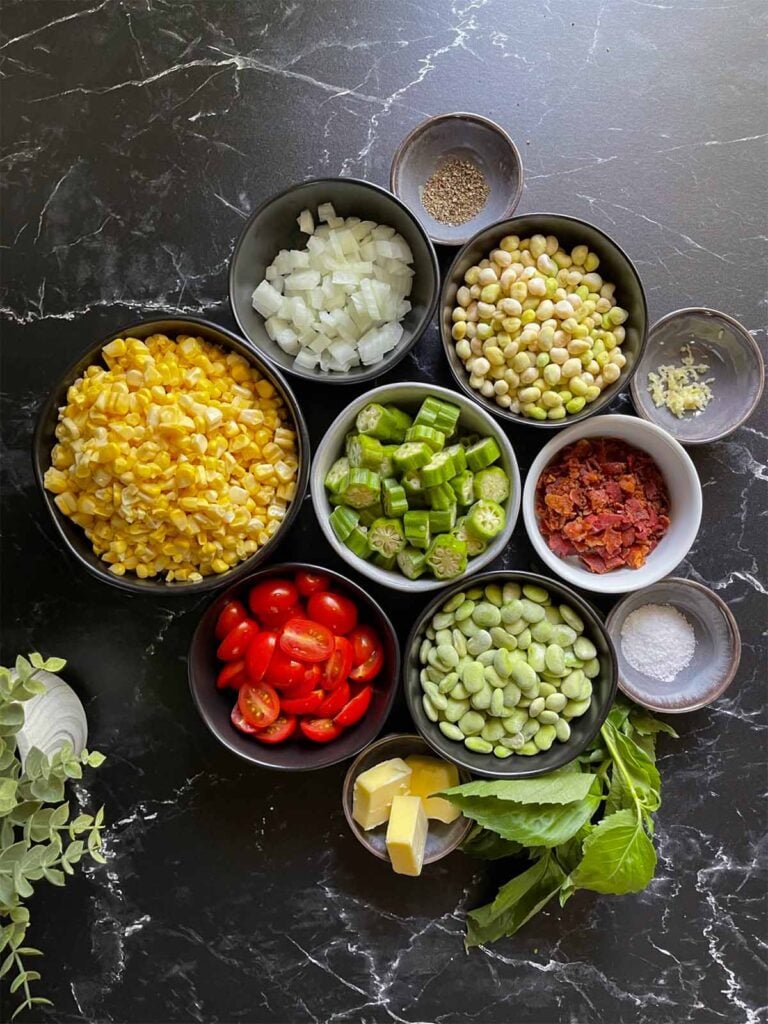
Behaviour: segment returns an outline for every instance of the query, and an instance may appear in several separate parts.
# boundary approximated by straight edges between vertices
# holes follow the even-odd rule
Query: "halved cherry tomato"
[[[217,657],[223,661],[232,661],[242,658],[253,638],[257,634],[258,630],[256,623],[249,619],[244,619],[228,632],[217,649]]]
[[[326,695],[322,703],[317,710],[318,717],[323,718],[332,718],[340,712],[350,699],[350,687],[344,678],[340,683]]]
[[[281,713],[273,723],[263,729],[256,730],[254,733],[255,738],[260,742],[268,744],[278,744],[284,741],[292,735],[295,731],[297,723],[297,718],[293,715]]]
[[[300,571],[296,573],[295,582],[300,595],[306,597],[318,591],[326,590],[329,584],[329,578],[321,573],[316,573],[308,571]]]
[[[236,703],[231,712],[231,721],[234,727],[240,731],[249,735],[255,735],[258,730],[253,727],[243,716],[238,704]]]
[[[315,688],[321,684],[321,680],[323,676],[323,670],[320,665],[315,663],[310,665],[305,668],[304,679],[304,683],[311,683],[311,688]]]
[[[326,695],[322,689],[316,689],[305,695],[298,697],[294,697],[284,696],[281,702],[282,710],[288,713],[300,715],[307,714],[314,714],[322,703]]]
[[[229,687],[237,689],[247,681],[246,664],[244,660],[240,660],[229,662],[224,665],[218,674],[216,682],[217,688],[221,689]]]
[[[349,637],[354,650],[353,661],[354,667],[350,675],[351,680],[358,682],[367,682],[371,680],[378,674],[382,667],[384,659],[383,647],[377,634],[371,627],[364,625],[353,630]]]
[[[333,653],[334,639],[330,630],[323,625],[307,619],[293,618],[286,622],[280,634],[279,643],[282,650],[291,657],[310,662],[318,662],[326,660]]]
[[[288,657],[283,651],[278,648],[273,655],[265,676],[265,681],[274,687],[280,690],[291,688],[302,682],[307,666],[301,661]]]
[[[310,718],[301,720],[299,724],[301,730],[305,737],[313,742],[324,743],[334,740],[340,736],[343,731],[343,727],[338,725],[330,719],[326,718]]]
[[[220,641],[240,622],[248,618],[246,610],[242,603],[236,600],[231,600],[226,603],[218,617],[215,629],[215,636]]]
[[[302,678],[298,683],[291,687],[282,691],[281,696],[281,707],[285,698],[293,699],[306,696],[314,690],[319,688],[322,677],[322,671],[318,665],[313,665],[306,669]],[[317,669],[316,673],[311,669]]]
[[[255,635],[249,645],[246,655],[246,665],[249,676],[252,682],[258,682],[263,679],[270,665],[275,653],[277,641],[277,633],[264,631]]]
[[[325,626],[337,635],[344,635],[350,632],[357,624],[358,614],[356,604],[346,596],[328,591],[322,591],[311,594],[307,603],[308,617]]]
[[[333,720],[335,724],[346,728],[358,722],[366,713],[370,705],[373,693],[373,687],[369,685],[364,687],[357,692],[336,715]]]
[[[325,689],[332,690],[348,678],[353,665],[353,650],[352,645],[346,637],[336,636],[334,640],[334,651],[326,663],[322,684]]]
[[[292,614],[299,597],[298,592],[293,583],[286,579],[274,578],[257,583],[251,590],[248,597],[248,601],[251,611],[262,623],[266,628],[273,629],[280,627]]]
[[[249,682],[243,685],[239,691],[238,698],[238,705],[245,719],[258,730],[266,727],[274,722],[280,711],[280,702],[276,691],[270,686],[264,682],[254,683]]]

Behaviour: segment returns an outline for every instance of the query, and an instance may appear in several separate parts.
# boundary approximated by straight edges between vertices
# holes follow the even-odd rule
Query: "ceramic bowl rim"
[[[668,576],[661,579],[641,590],[625,595],[611,610],[606,617],[605,626],[614,641],[614,647],[619,648],[619,636],[614,639],[613,631],[620,612],[631,597],[635,598],[642,594],[651,597],[650,591],[662,584],[673,584],[679,587],[690,588],[702,592],[722,615],[727,627],[731,641],[730,663],[727,671],[715,690],[705,698],[679,707],[661,706],[640,696],[621,676],[620,665],[617,658],[618,688],[633,702],[653,712],[664,714],[682,714],[702,709],[721,697],[730,686],[736,676],[740,664],[742,647],[740,631],[735,617],[725,601],[709,587],[697,581],[682,577]]]
[[[438,122],[453,120],[469,120],[477,123],[499,135],[510,150],[517,170],[518,186],[511,196],[505,209],[502,220],[508,218],[515,212],[523,193],[524,185],[524,167],[520,151],[509,133],[498,123],[482,115],[466,111],[454,111],[429,116],[414,127],[403,137],[396,149],[391,163],[389,180],[391,192],[401,199],[397,186],[403,161],[406,153],[415,141]],[[449,247],[463,246],[471,235],[450,239],[443,238],[432,232],[427,232],[433,243]]]
[[[380,585],[403,593],[426,593],[442,589],[482,569],[497,557],[510,541],[520,516],[524,490],[514,447],[500,424],[496,423],[486,410],[474,403],[471,408],[489,421],[488,426],[502,451],[511,463],[511,477],[512,491],[506,507],[507,521],[502,532],[489,545],[487,550],[473,558],[464,574],[448,581],[422,577],[412,580],[393,570],[385,570],[355,555],[335,535],[320,502],[326,497],[323,482],[319,477],[319,459],[332,444],[339,450],[339,442],[332,439],[332,435],[341,434],[341,425],[349,416],[352,407],[378,401],[387,392],[402,387],[414,387],[423,392],[425,397],[431,395],[455,402],[457,398],[469,405],[468,399],[447,388],[422,381],[397,381],[382,385],[355,398],[335,417],[315,450],[310,471],[310,495],[316,519],[326,540],[350,569]],[[494,544],[499,547],[494,554]]]
[[[365,383],[391,370],[408,354],[429,328],[436,311],[440,293],[440,268],[431,238],[417,218],[398,196],[384,187],[361,178],[324,176],[310,178],[292,184],[268,197],[250,214],[244,223],[230,257],[227,278],[227,292],[230,309],[238,328],[247,344],[281,373],[285,372],[297,378],[315,383],[347,386]],[[245,241],[254,223],[272,204],[305,187],[324,183],[360,185],[390,199],[406,214],[425,241],[432,271],[431,297],[419,327],[406,342],[401,342],[379,362],[360,373],[352,376],[344,373],[326,373],[321,377],[294,364],[284,367],[277,363],[266,347],[253,341],[240,319],[235,301],[235,268]]]
[[[685,558],[695,542],[700,528],[703,506],[701,482],[692,459],[681,444],[659,425],[637,417],[620,414],[609,414],[589,420],[589,427],[582,423],[572,425],[553,437],[539,452],[529,468],[523,492],[522,511],[526,533],[537,555],[549,569],[570,586],[606,596],[620,595],[635,592],[660,581]],[[642,434],[648,432],[657,436],[672,450],[684,468],[690,485],[694,516],[689,531],[691,535],[687,547],[674,564],[663,569],[655,576],[628,588],[609,585],[612,573],[600,575],[567,563],[552,552],[539,531],[535,508],[535,490],[542,472],[559,451],[567,445],[580,439],[583,430],[590,429],[601,419],[632,424]],[[638,447],[643,447],[635,440],[629,440],[625,443]],[[605,436],[611,436],[608,423]]]
[[[467,240],[455,256],[443,277],[437,310],[439,332],[450,373],[461,390],[493,415],[502,420],[522,426],[547,430],[555,432],[584,421],[603,410],[630,384],[645,353],[649,333],[648,326],[648,306],[645,288],[635,263],[620,244],[596,224],[573,215],[542,211],[534,211],[530,213],[518,213],[513,217],[497,221],[479,230]],[[629,369],[623,368],[617,381],[607,387],[594,402],[586,404],[581,412],[569,415],[563,420],[537,420],[514,413],[482,398],[469,386],[466,373],[461,373],[456,369],[450,356],[454,349],[453,340],[444,327],[443,312],[456,269],[467,251],[474,245],[481,235],[505,227],[505,233],[514,233],[514,222],[521,219],[545,218],[554,218],[578,225],[585,225],[599,235],[612,248],[627,265],[635,279],[639,290],[644,316],[645,326],[633,365]]]
[[[390,862],[389,857],[364,840],[360,834],[362,830],[352,817],[351,809],[346,798],[348,791],[352,788],[355,774],[360,762],[377,748],[394,741],[408,741],[419,740],[424,746],[426,752],[432,754],[433,750],[420,733],[395,732],[378,737],[359,752],[347,769],[342,787],[342,810],[350,830],[361,846],[378,859],[386,863]],[[424,856],[423,865],[437,863],[456,850],[466,838],[475,823],[470,819],[465,817],[465,824],[455,840],[447,846],[445,850],[430,857]],[[458,766],[460,784],[471,781],[471,775],[467,769]]]
[[[281,372],[231,330],[205,318],[185,314],[175,316],[170,313],[165,316],[158,316],[132,321],[106,335],[97,343],[87,346],[57,379],[42,403],[37,414],[32,440],[32,458],[34,474],[38,489],[58,534],[66,549],[92,576],[117,588],[136,595],[171,597],[204,594],[238,582],[272,556],[298,517],[309,481],[311,462],[311,447],[307,425],[296,396]],[[71,384],[83,364],[103,360],[102,349],[116,338],[129,336],[132,331],[176,321],[223,335],[233,351],[242,355],[278,387],[293,419],[302,450],[296,492],[280,527],[264,546],[225,573],[210,575],[197,582],[170,584],[159,578],[141,580],[127,575],[120,578],[109,572],[105,562],[103,568],[91,564],[66,535],[61,513],[44,485],[44,471],[39,453],[44,449],[50,454],[55,438],[47,438],[45,425],[56,402],[56,397],[67,381]]]
[[[647,342],[643,355],[650,353],[654,333],[662,327],[682,316],[701,316],[721,320],[728,324],[745,343],[749,353],[754,359],[760,374],[757,388],[752,402],[744,413],[729,426],[718,432],[699,438],[680,438],[674,431],[674,423],[672,429],[663,428],[684,446],[690,447],[712,443],[728,436],[745,423],[754,412],[762,396],[765,383],[765,362],[758,344],[744,325],[730,315],[714,308],[702,306],[691,306],[674,310],[662,316],[647,331]],[[637,415],[645,421],[660,425],[659,422],[641,402],[639,397],[640,389],[636,375],[634,373],[629,382],[631,398]],[[641,365],[638,358],[637,369]]]
[[[378,738],[378,733],[386,724],[399,689],[402,675],[402,654],[397,632],[389,616],[376,599],[354,580],[336,570],[306,562],[291,561],[273,563],[258,568],[250,575],[238,580],[227,590],[215,595],[202,612],[192,634],[187,651],[187,682],[196,710],[209,732],[219,744],[242,760],[258,767],[283,773],[294,773],[318,770],[335,765],[357,756]],[[334,745],[319,744],[314,748],[307,748],[307,756],[316,755],[321,763],[297,766],[266,764],[257,756],[252,756],[237,748],[215,732],[209,721],[209,717],[202,705],[195,685],[192,653],[205,620],[215,603],[226,597],[230,590],[249,586],[267,573],[274,575],[286,574],[303,570],[321,573],[342,584],[356,595],[359,600],[378,613],[388,629],[394,652],[392,678],[381,715],[380,725],[372,740],[365,741],[353,752],[322,758],[323,753],[333,754]],[[265,748],[254,743],[255,752],[273,747]]]
[[[575,760],[597,736],[615,701],[618,684],[618,657],[614,643],[606,626],[602,613],[574,588],[564,581],[526,570],[496,569],[477,574],[436,595],[420,613],[408,635],[404,648],[402,675],[406,702],[416,729],[434,751],[441,757],[472,773],[498,780],[504,779],[533,778],[565,766]],[[610,681],[603,709],[582,744],[571,747],[569,741],[562,744],[563,758],[557,765],[535,768],[535,758],[509,758],[504,760],[494,759],[501,769],[489,774],[484,773],[474,765],[469,765],[450,753],[449,748],[443,748],[420,728],[419,721],[413,710],[417,698],[411,691],[416,689],[408,680],[409,657],[416,639],[423,631],[426,621],[455,593],[467,587],[488,584],[500,578],[513,582],[529,583],[546,588],[555,584],[568,594],[568,599],[577,610],[588,612],[589,626],[595,623],[608,649],[610,661]],[[511,770],[511,763],[522,761],[517,770]],[[457,750],[464,750],[459,744],[455,744]],[[572,748],[574,752],[569,756],[565,756]]]

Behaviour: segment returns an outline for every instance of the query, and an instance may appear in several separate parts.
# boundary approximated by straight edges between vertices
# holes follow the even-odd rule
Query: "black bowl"
[[[458,253],[445,276],[440,297],[440,332],[450,369],[459,387],[497,417],[528,426],[555,430],[571,425],[597,413],[611,402],[628,384],[638,366],[646,343],[648,322],[647,303],[642,283],[633,262],[618,244],[599,228],[587,222],[570,216],[548,213],[532,213],[501,221],[475,234]],[[525,239],[535,233],[555,235],[566,250],[584,243],[600,257],[599,274],[616,285],[616,302],[630,314],[625,324],[626,337],[621,349],[627,361],[617,381],[607,387],[595,401],[586,405],[580,413],[568,414],[564,420],[536,420],[508,411],[469,386],[467,372],[456,350],[451,334],[452,316],[458,289],[464,282],[464,275],[469,268],[487,257],[505,236],[513,234]]]
[[[529,778],[550,772],[572,761],[593,741],[606,718],[615,698],[618,679],[617,657],[610,637],[595,609],[574,591],[560,582],[535,573],[497,570],[462,579],[460,583],[440,593],[424,610],[416,622],[406,644],[404,658],[404,680],[406,701],[419,733],[440,756],[477,775],[496,779]],[[528,584],[542,587],[574,608],[586,623],[585,633],[596,646],[601,663],[601,673],[592,680],[593,692],[591,705],[583,716],[571,721],[571,738],[565,743],[556,742],[550,749],[531,756],[515,755],[501,761],[492,754],[479,754],[469,751],[464,745],[446,738],[424,713],[421,697],[419,650],[427,626],[433,615],[456,593],[494,582]]]
[[[256,765],[286,771],[305,771],[323,768],[353,757],[374,740],[384,726],[396,695],[400,674],[400,650],[396,633],[387,615],[376,601],[358,585],[342,575],[324,567],[303,563],[285,563],[268,567],[242,580],[217,597],[204,614],[194,633],[188,656],[188,678],[193,700],[206,725],[218,740],[232,752]],[[215,625],[224,604],[234,598],[247,603],[247,591],[257,582],[279,576],[291,575],[300,570],[321,573],[329,577],[334,588],[352,598],[359,607],[360,622],[373,626],[382,638],[385,649],[384,667],[374,682],[374,696],[367,713],[362,720],[345,731],[338,739],[327,744],[316,744],[303,738],[293,737],[281,745],[267,746],[242,733],[231,724],[230,714],[236,698],[232,689],[216,689],[216,677],[221,666],[216,657]]]
[[[229,300],[238,326],[250,343],[266,358],[285,371],[303,378],[333,384],[358,384],[380,376],[399,362],[413,346],[428,326],[436,309],[439,287],[439,270],[434,247],[418,220],[399,199],[383,188],[369,182],[350,178],[312,179],[293,186],[269,199],[252,213],[244,227],[231,258],[229,274]],[[399,344],[376,365],[351,368],[347,373],[324,372],[318,369],[305,370],[294,367],[294,358],[284,352],[268,337],[262,316],[253,309],[251,299],[267,268],[281,249],[305,248],[307,236],[298,230],[297,217],[307,207],[315,216],[318,205],[330,201],[339,216],[355,216],[392,227],[406,240],[414,255],[412,292],[409,297],[412,307],[402,322],[404,334]]]
[[[310,442],[305,422],[297,401],[286,381],[234,333],[207,320],[191,317],[169,317],[130,324],[112,333],[88,349],[66,372],[46,400],[39,414],[33,440],[33,467],[43,500],[63,542],[78,561],[96,577],[117,587],[135,594],[182,595],[207,593],[246,576],[273,554],[299,513],[308,482],[310,462]],[[141,340],[155,333],[162,333],[172,336],[182,333],[189,333],[242,355],[277,389],[292,416],[298,438],[299,466],[296,494],[278,531],[255,553],[225,573],[205,577],[199,582],[166,582],[161,578],[141,579],[133,574],[118,577],[108,571],[108,565],[95,554],[83,530],[60,512],[54,501],[54,495],[45,489],[43,479],[50,462],[51,452],[56,440],[54,432],[57,424],[59,407],[66,404],[66,391],[90,364],[104,364],[101,353],[104,346],[117,338],[131,336]]]

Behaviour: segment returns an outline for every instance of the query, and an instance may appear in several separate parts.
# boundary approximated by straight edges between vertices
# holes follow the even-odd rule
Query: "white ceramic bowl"
[[[310,485],[312,501],[319,524],[329,543],[345,562],[360,573],[382,585],[405,592],[428,592],[453,584],[459,577],[448,580],[439,580],[425,576],[412,581],[397,571],[385,570],[355,555],[336,536],[329,522],[332,510],[324,485],[325,476],[335,460],[344,454],[344,441],[347,433],[353,431],[357,414],[370,403],[394,403],[414,415],[425,398],[433,396],[461,407],[459,427],[462,432],[495,437],[501,451],[500,463],[511,480],[511,493],[506,505],[506,522],[504,530],[489,544],[485,552],[469,560],[465,576],[477,572],[498,557],[509,542],[519,514],[521,501],[521,480],[516,458],[511,443],[494,418],[469,399],[454,391],[427,383],[414,382],[385,385],[367,392],[353,401],[330,425],[317,449],[311,466]]]
[[[660,427],[635,417],[623,415],[607,415],[590,418],[562,431],[542,449],[530,468],[523,493],[523,514],[526,530],[536,553],[549,568],[573,586],[602,594],[618,594],[646,587],[669,575],[686,556],[697,536],[702,512],[702,489],[695,467],[683,447]],[[649,454],[657,465],[666,483],[670,500],[670,527],[640,569],[617,569],[602,575],[590,572],[575,556],[562,559],[552,552],[540,531],[535,510],[535,489],[541,473],[561,449],[582,438],[615,437]]]

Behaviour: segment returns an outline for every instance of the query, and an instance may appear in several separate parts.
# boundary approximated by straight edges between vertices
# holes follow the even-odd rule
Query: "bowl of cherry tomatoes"
[[[392,624],[378,603],[358,585],[334,571],[303,563],[285,563],[262,569],[221,594],[206,611],[194,632],[188,660],[189,685],[198,711],[211,732],[231,751],[256,765],[288,771],[314,770],[355,756],[378,735],[385,723],[395,697],[400,674],[400,649]]]

